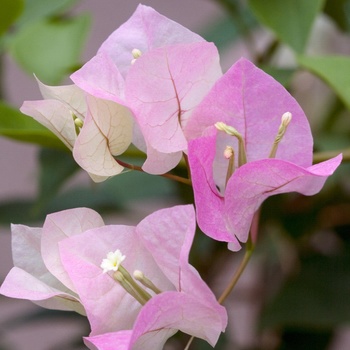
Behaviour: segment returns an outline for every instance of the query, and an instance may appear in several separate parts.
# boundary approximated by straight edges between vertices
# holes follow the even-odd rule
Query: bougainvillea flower
[[[216,300],[214,295],[195,270],[187,261],[195,230],[195,216],[193,205],[175,207],[158,211],[152,214],[139,223],[136,227],[130,226],[114,225],[99,227],[71,237],[59,243],[61,261],[81,300],[91,325],[91,333],[85,343],[93,349],[162,349],[166,340],[178,330],[205,339],[211,344],[215,344],[221,332],[225,329],[227,321],[226,311]],[[121,274],[121,268],[135,276],[132,282],[137,284],[137,290],[132,287],[133,293],[146,294],[145,302],[140,302],[116,280],[117,274]],[[136,280],[136,270],[142,270],[137,272],[152,282],[156,287],[150,290]],[[113,266],[108,273],[108,266]]]
[[[73,310],[85,315],[84,308],[68,275],[65,271],[59,257],[58,242],[73,235],[79,234],[83,231],[100,226],[104,224],[100,216],[95,212],[89,209],[75,209],[53,214],[47,216],[43,228],[33,228],[22,225],[12,225],[12,250],[14,265],[0,288],[0,293],[8,297],[31,300],[41,306],[52,309],[67,310]]]
[[[94,181],[99,182],[109,177],[120,173],[123,169],[113,157],[122,153],[127,149],[131,142],[132,138],[133,118],[131,112],[124,106],[108,100],[103,100],[89,95],[75,85],[51,87],[38,81],[44,100],[32,101],[25,101],[21,108],[22,112],[33,117],[37,121],[45,126],[60,138],[65,145],[71,150],[76,161],[82,168],[88,172]]]
[[[137,122],[137,129],[134,135],[134,144],[147,153],[147,159],[143,166],[144,171],[155,174],[165,173],[177,165],[182,156],[182,152],[187,152],[187,141],[183,133],[183,129],[190,118],[193,110],[209,91],[215,82],[222,74],[219,62],[219,55],[214,45],[205,41],[201,37],[158,13],[149,7],[140,4],[130,19],[113,33],[101,46],[96,56],[70,77],[75,84],[93,96],[114,101],[128,107],[132,110]]]
[[[326,180],[335,170],[341,162],[341,155],[319,164],[312,165],[313,140],[307,119],[297,102],[278,82],[245,59],[241,59],[219,80],[195,111],[185,131],[195,139],[189,142],[189,158],[197,212],[198,224],[206,234],[217,240],[229,242],[229,249],[240,250],[240,242],[247,242],[253,216],[263,201],[270,196],[281,193],[296,192],[306,195],[313,195],[320,191]],[[228,145],[235,160],[232,173],[226,181],[228,162],[224,155]],[[219,121],[229,129],[228,133],[219,130],[214,126]],[[245,153],[245,161],[240,164],[239,160],[241,152]],[[239,134],[242,141],[241,147],[238,139],[231,134]],[[284,127],[280,119],[287,120],[288,125]],[[283,134],[279,134],[282,126]]]

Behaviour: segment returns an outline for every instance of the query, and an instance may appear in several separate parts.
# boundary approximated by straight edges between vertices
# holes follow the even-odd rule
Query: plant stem
[[[194,339],[194,336],[192,336],[189,340],[185,348],[184,349],[184,350],[188,350]]]
[[[334,157],[341,153],[343,154],[343,162],[349,162],[350,160],[350,150],[349,148],[347,149],[333,151],[319,152],[314,153],[313,158],[313,162],[316,163],[322,162]]]
[[[187,185],[192,185],[192,181],[190,179],[179,176],[172,174],[167,173],[165,174],[158,175],[160,176],[171,179],[171,180],[178,181],[178,182],[183,183]],[[138,171],[143,172],[144,172],[142,168],[139,166],[131,164],[126,163],[120,160],[116,159],[117,162],[124,167],[129,169]]]
[[[240,264],[236,270],[229,284],[221,295],[218,299],[218,303],[222,304],[230,294],[240,278],[248,263],[254,250],[257,236],[259,216],[261,211],[259,209],[255,214],[253,218],[250,233],[245,248],[245,252],[242,260]],[[184,350],[188,350],[195,336],[192,336],[189,340]]]
[[[221,295],[218,299],[218,303],[222,304],[228,296],[230,294],[237,283],[244,270],[247,265],[254,250],[254,245],[252,241],[251,235],[250,235],[246,244],[246,248],[245,253],[242,260],[240,264],[236,270],[229,284]]]

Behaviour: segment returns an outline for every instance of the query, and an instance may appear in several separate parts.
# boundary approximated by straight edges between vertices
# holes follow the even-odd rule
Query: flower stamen
[[[244,140],[241,134],[233,127],[226,124],[222,122],[217,122],[216,124],[215,122],[215,126],[219,131],[223,131],[228,135],[236,137],[239,143],[238,161],[238,165],[241,166],[247,163],[247,159],[246,154]]]
[[[292,118],[292,114],[289,112],[287,112],[283,114],[281,118],[281,123],[279,127],[278,132],[273,143],[273,144],[272,148],[270,152],[269,158],[275,158],[277,152],[278,146],[283,137],[284,136],[288,126],[290,123]]]
[[[103,273],[113,271],[113,277],[125,290],[128,293],[132,296],[139,302],[143,305],[149,300],[150,300],[152,296],[134,280],[130,274],[121,264],[125,260],[126,256],[122,254],[118,248],[115,252],[110,252],[107,254],[107,258],[103,260],[100,266],[103,270]]]
[[[76,116],[74,112],[70,111],[71,115],[72,116],[75,128],[76,135],[78,136],[80,132],[80,130],[83,126],[84,124],[83,120]]]
[[[130,284],[125,278],[123,274],[119,271],[117,271],[113,274],[113,278],[124,288],[124,290],[137,300],[141,305],[145,305],[147,301],[146,299],[145,299],[136,292]]]
[[[224,151],[224,157],[229,160],[227,171],[225,184],[227,185],[228,182],[235,170],[234,159],[234,151],[232,147],[227,145]]]
[[[141,283],[147,288],[148,288],[154,292],[154,293],[159,294],[163,292],[153,284],[153,282],[146,277],[145,276],[142,271],[138,270],[135,270],[133,274],[134,278]]]

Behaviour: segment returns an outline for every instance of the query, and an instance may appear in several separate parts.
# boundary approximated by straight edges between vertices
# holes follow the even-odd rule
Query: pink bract
[[[194,109],[208,92],[215,82],[222,74],[219,62],[219,55],[214,45],[205,41],[201,37],[158,13],[149,7],[140,4],[130,19],[114,32],[102,45],[95,56],[78,71],[74,73],[71,77],[75,84],[93,96],[114,101],[131,109],[137,122],[135,129],[133,141],[136,146],[147,153],[147,159],[143,165],[143,169],[148,173],[157,174],[165,173],[177,165],[182,156],[183,152],[187,152],[187,140],[183,131]],[[140,50],[141,56],[132,63],[133,57],[132,52],[134,48]]]
[[[313,141],[308,121],[301,108],[292,96],[274,79],[245,59],[241,59],[220,79],[194,112],[185,130],[188,136],[194,139],[189,142],[189,160],[194,191],[198,223],[204,233],[217,240],[229,242],[229,249],[240,250],[240,242],[247,242],[250,227],[254,214],[265,199],[274,194],[289,192],[298,192],[305,195],[312,195],[320,191],[328,176],[332,174],[341,162],[341,155],[325,162],[312,166]],[[218,130],[213,126],[217,122],[223,122],[233,127],[243,136],[248,162],[238,168],[238,143],[236,138]],[[292,120],[278,148],[275,159],[269,159],[269,154],[280,124],[282,115],[286,112],[292,113]],[[223,155],[226,145],[233,147],[236,157],[236,170],[225,185],[228,162]]]
[[[12,225],[12,250],[14,266],[7,276],[0,289],[0,293],[8,297],[31,300],[41,306],[52,309],[67,310],[73,310],[85,315],[84,307],[81,304],[79,297],[66,272],[63,268],[58,253],[58,242],[68,237],[78,234],[87,229],[104,225],[101,217],[95,212],[89,209],[81,208],[48,215],[42,228],[33,228],[22,225]]]
[[[120,349],[162,349],[165,341],[178,330],[207,340],[210,344],[215,345],[219,335],[226,328],[227,318],[225,309],[219,305],[214,296],[195,270],[187,261],[195,230],[195,214],[192,206],[178,206],[172,208],[160,210],[147,217],[135,227],[118,225],[105,226],[87,231],[78,236],[72,237],[60,242],[60,256],[64,266],[84,306],[92,329],[90,337],[86,338],[86,344],[93,349],[108,349],[114,347]],[[152,292],[152,298],[143,306],[127,293],[112,277],[109,273],[103,273],[100,265],[107,253],[119,249],[126,257],[122,264],[131,274],[135,270],[141,270],[163,292],[156,295]]]
[[[17,225],[13,226],[13,255],[15,267],[9,273],[0,289],[0,293],[10,297],[31,300],[45,307],[64,310],[73,310],[87,315],[91,328],[91,333],[85,343],[93,349],[106,349],[118,346],[113,342],[117,339],[123,340],[117,349],[162,349],[166,340],[179,330],[204,339],[214,346],[222,330],[226,329],[227,319],[226,310],[217,302],[214,295],[193,267],[187,262],[195,231],[195,214],[193,206],[187,205],[160,210],[148,216],[136,226],[113,225],[105,226],[100,216],[91,209],[83,208],[68,210],[48,215],[42,229]],[[162,291],[159,295],[150,290],[152,298],[143,306],[124,290],[109,272],[104,274],[101,263],[108,253],[118,249],[126,256],[123,266],[131,273],[135,270],[140,270]]]
[[[111,176],[119,174],[123,169],[113,157],[122,153],[127,149],[131,142],[132,138],[133,118],[131,112],[125,107],[114,102],[97,98],[89,95],[75,85],[51,87],[38,81],[44,100],[32,101],[25,101],[21,108],[22,112],[32,117],[53,132],[71,150],[76,161],[91,177],[96,182],[100,182]],[[83,124],[82,128],[77,128],[74,123],[74,118],[79,118]]]

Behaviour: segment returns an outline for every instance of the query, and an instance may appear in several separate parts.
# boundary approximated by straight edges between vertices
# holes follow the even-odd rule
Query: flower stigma
[[[224,157],[229,160],[227,171],[225,184],[226,182],[226,186],[230,178],[234,172],[235,170],[234,159],[234,151],[232,147],[227,145],[224,151]]]
[[[126,256],[121,254],[121,252],[118,248],[115,252],[110,252],[107,254],[107,258],[103,260],[100,266],[103,270],[103,274],[104,273],[111,271],[118,271],[119,268],[122,262],[125,260]]]

